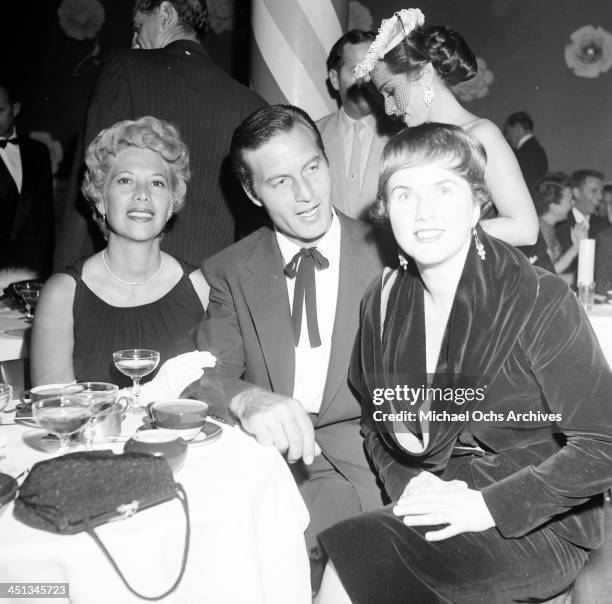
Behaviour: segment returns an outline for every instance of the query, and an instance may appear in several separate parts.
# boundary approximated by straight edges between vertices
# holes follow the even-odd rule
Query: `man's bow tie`
[[[18,137],[12,137],[14,138],[6,139],[0,139],[0,148],[6,148],[7,144],[11,143],[12,144],[19,145],[19,141]]]
[[[310,345],[312,349],[321,345],[321,341],[318,327],[316,299],[315,265],[318,270],[329,268],[329,262],[316,247],[301,249],[285,267],[284,272],[290,279],[297,276],[294,288],[294,293],[292,313],[292,323],[295,347],[299,344],[302,321],[302,309],[305,302],[307,323]]]

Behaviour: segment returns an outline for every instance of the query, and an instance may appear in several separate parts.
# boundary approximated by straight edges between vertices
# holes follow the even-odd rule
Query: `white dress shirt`
[[[532,133],[528,133],[523,136],[518,142],[517,146],[517,150],[519,150],[526,142],[532,138],[534,138],[534,136]]]
[[[572,207],[572,212],[576,222],[576,224],[581,224],[585,223],[589,228],[590,224],[590,215],[585,215],[575,207]]]
[[[12,144],[7,144],[5,148],[0,148],[0,158],[6,166],[17,187],[18,191],[21,192],[23,176],[22,169],[22,165],[19,146],[11,143]],[[7,140],[16,136],[16,132],[14,128],[10,135],[6,139],[0,137],[1,140]]]
[[[311,348],[308,334],[306,310],[303,309],[299,344],[295,349],[295,373],[293,397],[301,402],[308,413],[318,413],[321,405],[327,374],[331,349],[331,341],[335,317],[338,292],[340,252],[340,225],[338,217],[334,213],[329,230],[315,246],[329,262],[329,267],[321,270],[315,269],[317,316],[321,342],[319,347]],[[285,267],[302,248],[277,230],[276,236]],[[296,278],[286,277],[289,303],[292,309]]]

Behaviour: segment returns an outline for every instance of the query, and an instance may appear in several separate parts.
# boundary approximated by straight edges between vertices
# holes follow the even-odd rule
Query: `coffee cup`
[[[156,429],[154,430],[142,430],[136,433],[125,443],[124,452],[131,452],[144,453],[164,457],[170,466],[173,472],[177,472],[183,465],[186,458],[188,446],[186,442],[173,430]]]
[[[169,401],[150,403],[147,407],[148,414],[155,425],[155,427],[174,431],[184,439],[188,441],[194,439],[201,430],[205,423],[209,407],[206,402],[190,399],[177,399]]]

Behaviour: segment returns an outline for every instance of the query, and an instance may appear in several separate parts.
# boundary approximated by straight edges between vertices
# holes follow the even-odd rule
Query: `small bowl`
[[[154,402],[148,405],[147,409],[149,416],[156,427],[163,429],[170,430],[181,436],[185,440],[189,441],[195,438],[201,430],[205,423],[209,407],[207,403],[191,399],[176,399],[176,400],[161,402]]]
[[[150,430],[142,430],[134,434],[124,445],[124,452],[132,452],[145,453],[160,457],[161,456],[165,458],[174,473],[178,472],[184,464],[187,455],[188,445],[175,431],[160,429]]]

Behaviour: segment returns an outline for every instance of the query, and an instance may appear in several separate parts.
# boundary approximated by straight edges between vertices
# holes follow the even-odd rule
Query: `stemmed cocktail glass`
[[[91,450],[96,433],[95,424],[98,419],[102,418],[110,412],[117,401],[119,396],[119,387],[111,383],[99,382],[78,382],[80,383],[70,384],[64,387],[61,392],[62,396],[78,396],[89,405],[92,413],[91,417],[83,429],[83,435],[85,439],[86,449]]]
[[[92,416],[92,409],[89,403],[80,396],[72,395],[56,395],[36,401],[32,404],[32,414],[34,419],[40,427],[57,436],[59,440],[58,454],[63,454],[69,451],[69,437],[85,426]]]
[[[13,284],[13,289],[17,295],[21,297],[24,303],[26,315],[25,317],[26,321],[32,323],[34,316],[33,311],[36,306],[42,285],[41,281],[37,280],[25,280]]]
[[[124,374],[132,379],[133,383],[132,394],[133,392],[134,405],[138,407],[138,399],[140,388],[140,379],[154,371],[158,364],[160,359],[160,352],[153,350],[136,348],[138,349],[131,349],[121,350],[113,353],[113,358],[116,368]]]

